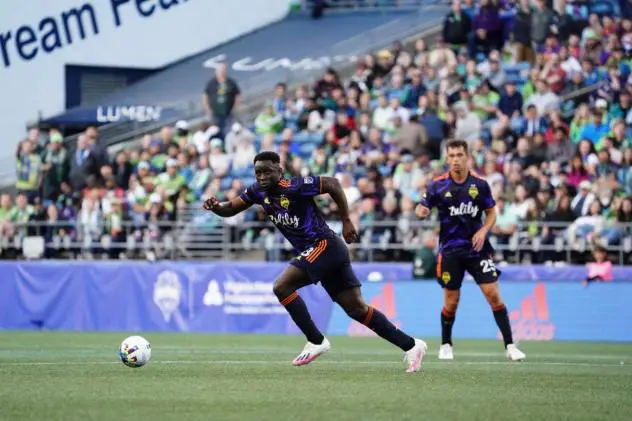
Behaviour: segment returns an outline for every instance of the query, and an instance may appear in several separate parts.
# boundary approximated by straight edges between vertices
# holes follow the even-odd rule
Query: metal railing
[[[325,5],[327,13],[333,12],[336,13],[351,11],[376,11],[380,12],[399,11],[414,10],[427,5],[433,3],[433,0],[325,0]],[[314,4],[314,0],[303,0],[301,3],[301,10],[311,10]]]
[[[229,225],[211,214],[202,214],[189,221],[163,221],[141,224],[124,221],[117,236],[102,232],[92,233],[77,222],[31,222],[14,225],[15,235],[11,238],[0,235],[0,252],[9,257],[22,254],[25,237],[44,237],[43,251],[45,257],[68,258],[97,254],[110,258],[146,258],[151,255],[164,259],[181,260],[228,260],[244,258],[275,261],[282,260],[291,254],[292,248],[271,223],[234,221]],[[516,263],[554,261],[570,263],[584,260],[593,247],[586,238],[577,238],[572,244],[565,233],[572,224],[560,223],[525,222],[517,224],[515,232],[508,236],[490,235],[490,242],[497,252],[496,259]],[[359,260],[411,260],[414,253],[424,246],[424,237],[430,231],[436,231],[437,223],[432,221],[402,220],[394,222],[377,221],[360,226],[360,242],[348,246]],[[620,242],[615,245],[604,244],[617,264],[628,264],[632,256],[631,224],[618,225],[621,232]],[[329,222],[333,230],[340,233],[342,224],[336,220]],[[544,226],[556,234],[543,237],[542,230]]]

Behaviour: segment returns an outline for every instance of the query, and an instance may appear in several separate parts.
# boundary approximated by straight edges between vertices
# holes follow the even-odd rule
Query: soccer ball
[[[125,339],[121,344],[119,350],[119,356],[122,362],[128,367],[137,368],[141,367],[148,363],[151,357],[151,345],[145,338],[138,336],[132,336]]]

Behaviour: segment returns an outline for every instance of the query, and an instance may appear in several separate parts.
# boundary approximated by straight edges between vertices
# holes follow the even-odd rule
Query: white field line
[[[180,347],[161,347],[153,349],[154,354],[173,355],[205,355],[209,356],[216,355],[290,355],[296,353],[300,347],[290,348],[249,348],[241,349],[219,348],[198,348],[188,349]],[[570,360],[619,361],[629,359],[628,354],[599,354],[528,353],[529,360],[541,359],[560,360]],[[23,356],[28,355],[45,355],[74,354],[103,354],[104,349],[70,349],[57,348],[38,350],[26,349],[0,350],[0,356],[7,355]],[[340,356],[387,356],[396,355],[393,350],[352,350],[346,349],[335,353]],[[498,352],[455,351],[455,355],[458,359],[462,357],[471,358],[495,358],[504,357],[504,353],[500,345]]]
[[[251,360],[208,360],[204,361],[192,360],[158,360],[150,363],[149,365],[289,365],[289,361]],[[121,364],[120,362],[112,361],[82,361],[78,362],[64,361],[50,361],[46,362],[38,361],[33,362],[0,362],[0,367],[5,366],[46,366],[87,365],[108,365]],[[627,364],[617,363],[600,363],[578,362],[540,362],[537,361],[521,363],[530,366],[560,366],[583,367],[625,367]],[[432,361],[425,361],[423,365],[443,365],[447,366],[460,365],[482,366],[495,365],[514,365],[517,364],[506,361],[454,361],[450,362]],[[319,365],[404,365],[400,362],[396,361],[334,361],[320,360],[314,364]],[[628,363],[626,367],[632,367],[632,364]]]

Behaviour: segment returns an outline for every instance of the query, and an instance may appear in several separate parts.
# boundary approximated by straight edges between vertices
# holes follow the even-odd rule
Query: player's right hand
[[[427,217],[430,213],[430,209],[420,204],[416,207],[415,211],[417,216],[422,219]]]
[[[213,211],[216,209],[220,202],[216,197],[212,196],[211,196],[204,201],[203,205],[203,209],[209,211]]]

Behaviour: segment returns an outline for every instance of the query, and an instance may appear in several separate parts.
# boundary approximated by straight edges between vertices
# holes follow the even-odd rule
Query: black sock
[[[312,320],[306,305],[297,292],[294,292],[280,302],[286,309],[295,323],[306,337],[308,341],[314,344],[322,344],[324,337]]]
[[[375,332],[377,335],[405,351],[412,349],[415,345],[414,339],[400,330],[392,323],[388,319],[384,314],[370,306],[369,305],[368,311],[362,320],[357,320]]]
[[[502,305],[503,306],[493,309],[493,314],[498,327],[500,330],[504,340],[505,347],[509,344],[513,344],[513,340],[511,327],[506,306]]]
[[[441,314],[441,320],[442,340],[442,344],[448,344],[452,345],[452,330],[455,320],[455,313],[449,311],[445,308],[443,308]]]

